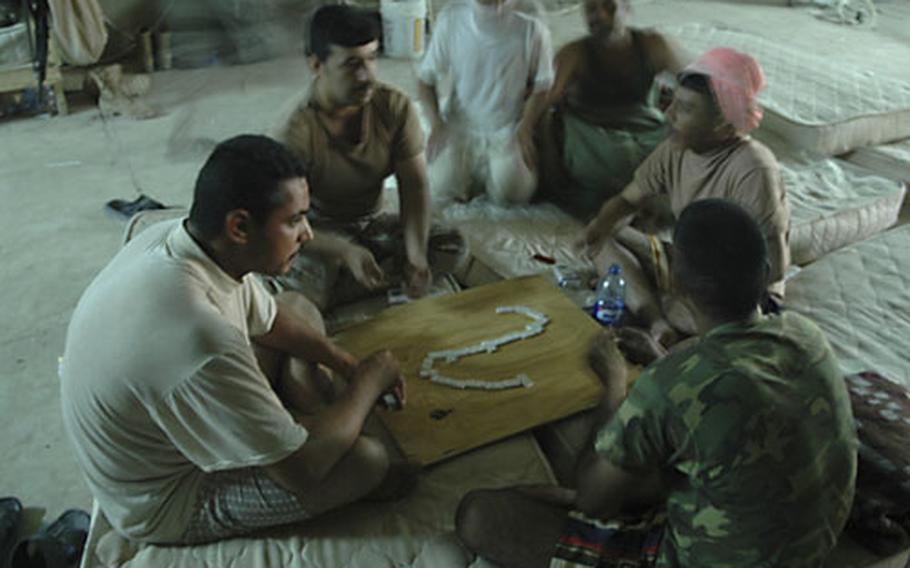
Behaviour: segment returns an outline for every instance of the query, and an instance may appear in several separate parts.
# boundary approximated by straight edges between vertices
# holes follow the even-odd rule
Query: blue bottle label
[[[614,325],[621,317],[624,307],[624,303],[620,301],[607,302],[603,301],[599,301],[594,304],[593,313],[594,318],[604,325]]]

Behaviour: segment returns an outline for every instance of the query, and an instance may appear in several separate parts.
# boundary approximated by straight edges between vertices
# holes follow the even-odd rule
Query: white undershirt
[[[483,6],[474,0],[466,0],[447,5],[439,14],[429,48],[418,68],[418,77],[424,83],[435,85],[445,76],[451,74],[455,90],[447,108],[447,118],[463,123],[473,131],[492,132],[516,125],[521,117],[525,100],[531,94],[548,89],[553,82],[552,50],[549,32],[541,21],[514,9],[514,0],[510,0],[498,7]]]

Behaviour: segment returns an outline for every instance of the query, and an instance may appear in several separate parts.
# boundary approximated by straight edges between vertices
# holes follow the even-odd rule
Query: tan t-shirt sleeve
[[[312,126],[306,115],[306,107],[302,102],[290,115],[282,126],[277,127],[275,138],[287,146],[303,163],[308,170],[312,170],[315,157],[316,148],[314,148],[313,139],[311,130]]]
[[[392,139],[392,145],[391,158],[392,164],[411,159],[423,152],[425,148],[425,139],[415,106],[407,96],[397,92],[390,98],[390,111],[394,116],[393,124],[400,125],[394,133]]]
[[[633,181],[622,193],[623,198],[633,204],[639,204],[649,197],[655,196],[667,192],[670,181],[669,176],[671,166],[672,150],[669,143],[666,139],[642,162],[636,170]]]
[[[770,164],[750,170],[741,178],[731,198],[753,215],[766,239],[770,265],[769,283],[781,283],[789,266],[789,233],[790,217],[789,208],[781,178],[779,168],[776,164]],[[771,290],[783,294],[782,285],[779,290]]]
[[[308,437],[307,430],[293,420],[258,367],[251,349],[238,339],[233,347],[209,360],[198,372],[181,383],[154,405],[152,411],[160,428],[186,458],[205,471],[212,471],[275,464],[301,447]]]
[[[252,274],[244,276],[243,287],[244,300],[247,306],[247,326],[249,334],[253,337],[263,335],[270,331],[277,315],[277,306],[274,298],[267,291],[256,276]]]
[[[303,104],[305,99],[299,96],[289,99],[284,103],[277,114],[275,119],[265,133],[267,135],[278,141],[286,144],[287,131],[291,121]]]

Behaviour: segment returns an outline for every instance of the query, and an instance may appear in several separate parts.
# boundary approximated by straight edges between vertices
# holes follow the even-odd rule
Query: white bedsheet
[[[910,269],[910,225],[904,225],[842,249],[806,267],[789,281],[787,287],[787,304],[790,308],[811,318],[824,330],[838,357],[843,370],[848,373],[869,370],[877,371],[910,387]]]
[[[498,278],[507,279],[551,271],[552,266],[535,259],[533,255],[538,254],[555,259],[557,263],[594,273],[593,265],[581,257],[573,248],[574,240],[580,236],[585,225],[552,204],[543,204],[505,207],[494,204],[484,199],[476,199],[470,203],[450,205],[439,214],[441,221],[459,229],[468,242],[472,257],[494,272]],[[469,286],[481,283],[468,281]]]
[[[906,189],[903,185],[840,160],[824,159],[807,163],[789,159],[780,163],[791,206],[791,225],[790,244],[792,263],[807,264],[832,251],[880,232],[893,225],[898,216]],[[487,282],[491,277],[512,278],[551,271],[551,266],[534,259],[534,254],[543,254],[580,271],[593,272],[595,267],[579,256],[572,246],[583,230],[583,224],[552,204],[541,204],[517,207],[501,207],[484,200],[475,200],[469,203],[451,205],[439,214],[440,221],[458,227],[468,241],[472,257],[489,270],[490,274],[477,275],[476,266],[464,281],[469,286]]]
[[[460,498],[470,489],[553,482],[552,474],[531,434],[523,434],[471,452],[438,465],[425,472],[415,493],[400,502],[358,504],[311,522],[262,533],[255,538],[239,538],[203,546],[181,547],[135,546],[113,532],[102,515],[93,514],[93,524],[82,566],[86,568],[106,567],[143,568],[170,566],[188,566],[208,568],[238,567],[251,568],[289,566],[304,568],[369,568],[384,567],[407,568],[482,568],[490,565],[482,560],[475,560],[459,545],[453,532],[455,511]]]
[[[786,47],[777,42],[749,33],[699,24],[661,28],[694,56],[714,47],[728,46],[751,54],[760,62],[766,73],[768,86],[758,97],[766,110],[761,128],[775,132],[796,147],[824,155],[838,155],[860,147],[893,141],[910,136],[910,84],[845,65],[836,59],[825,57],[824,52],[797,51]]]

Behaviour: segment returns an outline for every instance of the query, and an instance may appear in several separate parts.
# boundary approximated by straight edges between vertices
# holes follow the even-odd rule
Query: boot
[[[13,497],[0,498],[0,566],[5,566],[20,529],[22,520],[22,504],[17,498]]]
[[[80,562],[90,526],[90,514],[80,510],[72,509],[65,512],[52,523],[27,539],[20,542],[13,551],[10,565],[20,568],[76,568]]]
[[[105,204],[105,211],[116,216],[121,216],[124,220],[128,220],[141,211],[166,208],[163,204],[145,195],[141,194],[138,198],[132,201],[128,201],[121,199],[116,199],[109,201]]]

